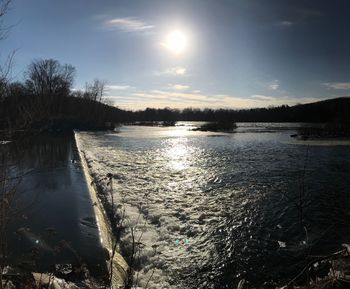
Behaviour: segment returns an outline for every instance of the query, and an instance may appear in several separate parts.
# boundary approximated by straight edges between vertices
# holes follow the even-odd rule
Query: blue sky
[[[150,107],[163,107],[182,108],[187,107],[240,108],[302,103],[334,97],[348,95],[350,91],[350,36],[348,29],[350,22],[350,6],[347,1],[303,0],[150,0],[58,0],[13,0],[10,10],[3,21],[7,25],[14,25],[7,39],[1,41],[1,54],[2,60],[11,50],[16,50],[12,79],[22,80],[27,66],[31,60],[39,58],[51,58],[74,65],[77,71],[74,88],[83,88],[85,83],[97,78],[107,82],[106,98],[120,108],[139,109]],[[167,40],[173,31],[180,31],[186,39],[186,48],[178,55],[167,47]]]

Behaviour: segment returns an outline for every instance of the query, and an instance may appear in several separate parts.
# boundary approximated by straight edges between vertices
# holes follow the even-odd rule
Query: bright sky
[[[83,88],[85,82],[98,78],[108,82],[107,98],[120,108],[137,109],[151,107],[170,107],[174,108],[195,107],[225,108],[258,107],[273,105],[302,103],[350,94],[350,3],[346,0],[319,0],[315,1],[299,0],[127,0],[61,0],[57,1],[37,0],[13,0],[12,7],[4,20],[7,25],[14,25],[7,39],[1,41],[1,56],[3,60],[9,51],[16,50],[12,79],[23,80],[23,74],[30,61],[37,58],[53,58],[76,67],[77,73],[75,88]]]

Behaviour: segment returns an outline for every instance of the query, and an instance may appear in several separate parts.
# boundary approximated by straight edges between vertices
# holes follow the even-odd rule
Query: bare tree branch
[[[73,66],[67,64],[61,65],[57,60],[49,59],[40,59],[34,61],[30,64],[26,73],[28,79],[26,84],[30,91],[34,94],[42,97],[53,96],[66,96],[68,95],[73,84],[75,69]]]
[[[96,101],[102,102],[103,96],[105,92],[105,81],[102,81],[98,79],[94,79],[93,83],[86,83],[85,85],[85,89],[84,98],[90,99]]]

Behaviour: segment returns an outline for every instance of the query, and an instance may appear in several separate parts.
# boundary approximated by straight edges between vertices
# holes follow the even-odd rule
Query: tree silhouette
[[[73,83],[75,71],[74,67],[68,64],[62,65],[56,60],[50,59],[40,59],[32,62],[28,67],[26,74],[27,78],[26,85],[29,91],[34,95],[40,96],[42,97],[67,96],[69,95]]]
[[[6,90],[8,82],[8,78],[12,64],[13,56],[14,56],[14,52],[12,52],[6,59],[3,63],[0,64],[0,101],[4,100],[7,94]],[[3,18],[6,14],[9,8],[9,7],[11,0],[0,0],[0,40],[3,40],[6,36],[9,29],[3,26]]]
[[[85,98],[96,101],[101,102],[105,91],[105,82],[98,79],[94,79],[94,81],[90,84],[91,83],[86,83],[85,86],[85,91],[83,95],[84,97]]]

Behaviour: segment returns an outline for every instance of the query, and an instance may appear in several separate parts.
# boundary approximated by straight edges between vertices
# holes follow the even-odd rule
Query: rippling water
[[[290,280],[309,260],[307,256],[328,253],[350,239],[350,231],[348,226],[350,202],[349,194],[350,184],[350,152],[348,143],[315,143],[307,144],[294,141],[290,136],[300,124],[240,124],[236,133],[228,134],[194,132],[189,129],[195,124],[183,123],[179,126],[167,128],[127,126],[121,127],[119,133],[81,133],[77,135],[81,149],[85,152],[91,171],[97,179],[110,172],[114,174],[114,193],[120,208],[125,208],[127,228],[121,245],[126,255],[129,251],[130,226],[139,232],[140,240],[144,246],[139,258],[140,266],[136,281],[142,286],[150,279],[149,288],[207,288],[236,288],[239,281],[245,278],[248,288],[273,288]],[[303,189],[305,193],[302,199],[302,215],[296,204],[300,203],[300,193]]]

